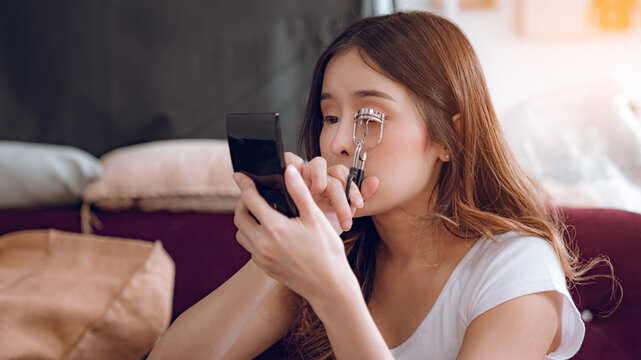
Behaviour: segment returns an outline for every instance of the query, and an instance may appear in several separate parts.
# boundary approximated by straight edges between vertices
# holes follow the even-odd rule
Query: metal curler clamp
[[[367,157],[367,153],[381,142],[383,133],[383,127],[386,115],[370,108],[362,108],[354,114],[353,135],[353,140],[356,146],[353,163],[348,177],[345,191],[348,202],[351,205],[349,194],[351,183],[354,182],[360,190],[361,183],[364,177],[364,168]],[[370,120],[380,124],[380,128],[378,140],[376,143],[370,146],[363,152],[365,141],[369,131],[369,126]],[[357,129],[361,135],[357,137]]]

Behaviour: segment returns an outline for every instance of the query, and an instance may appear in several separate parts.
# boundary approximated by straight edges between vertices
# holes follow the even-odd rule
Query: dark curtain
[[[358,18],[361,6],[357,0],[290,1],[244,0],[190,0],[186,1],[158,0],[44,1],[0,1],[0,139],[75,145],[98,156],[116,147],[154,140],[177,138],[225,138],[224,114],[228,112],[279,112],[286,151],[295,151],[297,132],[303,115],[315,60],[337,31]]]

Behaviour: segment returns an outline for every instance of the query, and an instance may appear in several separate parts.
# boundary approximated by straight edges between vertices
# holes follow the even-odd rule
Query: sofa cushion
[[[135,145],[114,150],[100,157],[104,172],[102,177],[88,186],[83,195],[84,201],[106,210],[121,210],[136,208],[145,211],[156,211],[160,210],[179,211],[232,212],[240,195],[240,191],[232,178],[233,171],[227,142],[222,140],[186,139],[153,142]]]
[[[80,202],[83,190],[88,183],[100,176],[102,172],[102,167],[98,159],[83,150],[67,146],[7,141],[0,141],[0,208],[32,208],[46,206],[57,206],[71,204]]]
[[[586,321],[586,333],[582,347],[574,358],[579,359],[603,359],[603,354],[611,354],[605,358],[628,359],[638,358],[641,353],[641,338],[637,329],[638,321],[641,317],[641,287],[639,283],[641,276],[637,258],[641,251],[641,214],[611,209],[580,209],[564,207],[562,211],[569,227],[567,234],[568,239],[579,248],[583,259],[590,259],[600,255],[607,256],[611,261],[615,275],[622,285],[623,295],[609,278],[601,278],[578,285],[572,289],[574,299],[578,309],[584,313]],[[589,271],[588,275],[601,274],[608,275],[612,272],[608,266],[601,266]],[[604,317],[598,315],[611,310],[616,306],[618,300],[622,300],[620,305],[610,316]],[[627,353],[627,357],[618,355]]]

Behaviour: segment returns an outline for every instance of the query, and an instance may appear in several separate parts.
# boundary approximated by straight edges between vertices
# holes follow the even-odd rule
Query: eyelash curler
[[[345,191],[348,202],[351,205],[349,194],[351,183],[354,182],[360,190],[362,181],[364,177],[364,168],[367,157],[367,153],[381,142],[383,133],[383,127],[386,115],[370,108],[362,108],[354,114],[353,136],[353,140],[356,146],[353,163],[348,177]],[[364,143],[368,134],[370,120],[380,124],[380,130],[378,140],[376,143],[370,146],[363,152]],[[359,132],[360,137],[357,137],[357,127]]]

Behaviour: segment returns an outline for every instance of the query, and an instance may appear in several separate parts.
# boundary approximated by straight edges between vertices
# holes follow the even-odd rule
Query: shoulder
[[[458,355],[458,359],[475,359],[481,357],[497,359],[536,358],[541,359],[558,348],[562,334],[562,323],[561,318],[563,297],[558,292],[548,291],[534,294],[530,294],[509,300],[490,309],[473,320],[466,330],[462,346]]]
[[[506,232],[506,233],[495,235],[495,239],[483,238],[479,240],[481,242],[480,247],[483,254],[490,258],[494,256],[502,257],[537,255],[547,256],[552,255],[556,258],[554,250],[548,240],[535,236],[522,234],[514,232]]]
[[[539,292],[555,290],[565,294],[567,290],[564,273],[557,256],[551,244],[546,240],[538,237],[509,232],[495,236],[495,240],[484,238],[480,239],[473,255],[466,267],[469,282],[468,293],[470,302],[468,308],[470,320],[493,307],[506,301],[524,295]]]
[[[525,308],[529,311],[540,305],[542,309],[553,307],[561,312],[563,334],[559,348],[550,358],[567,358],[577,351],[583,338],[584,327],[579,314],[568,291],[563,271],[559,259],[550,242],[539,237],[509,232],[495,236],[495,240],[483,238],[474,246],[473,257],[466,268],[468,272],[466,290],[466,301],[465,306],[468,324],[485,314],[485,319],[494,316],[512,318],[517,322],[517,314]],[[526,322],[533,320],[523,317]],[[546,328],[548,323],[542,324]]]
[[[540,237],[525,235],[513,232],[508,232],[497,236],[496,234],[495,239],[483,238],[479,240],[478,248],[472,261],[475,267],[485,269],[484,274],[490,277],[498,274],[515,271],[522,276],[529,274],[534,275],[538,272],[542,272],[546,276],[552,274],[558,275],[563,273],[561,269],[559,259],[550,242]]]

